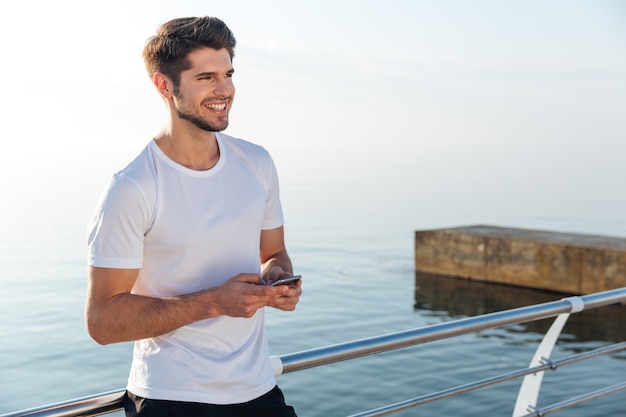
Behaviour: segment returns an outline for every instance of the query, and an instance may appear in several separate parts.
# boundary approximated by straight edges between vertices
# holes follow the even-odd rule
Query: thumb
[[[245,274],[241,273],[243,274],[239,274],[236,278],[237,281],[247,283],[256,284],[260,284],[261,282],[260,276],[257,274]]]

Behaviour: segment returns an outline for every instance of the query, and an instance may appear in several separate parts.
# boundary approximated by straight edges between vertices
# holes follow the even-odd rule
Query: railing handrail
[[[626,302],[626,287],[577,297],[572,297],[560,300],[472,317],[465,318],[404,331],[342,343],[295,353],[272,357],[277,375],[387,351],[485,330],[552,317],[565,313],[575,312]],[[99,415],[121,410],[124,388],[77,399],[1,415],[0,417],[71,417]]]
[[[528,322],[556,316],[560,314],[572,312],[574,305],[570,300],[577,299],[583,303],[580,311],[620,303],[626,303],[626,287],[578,297],[569,297],[561,300],[480,315],[393,333],[332,345],[280,356],[282,364],[282,372],[276,374],[286,373],[368,355],[406,347],[509,325]]]

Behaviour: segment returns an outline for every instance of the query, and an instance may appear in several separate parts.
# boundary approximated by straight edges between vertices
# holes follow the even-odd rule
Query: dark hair
[[[143,58],[150,78],[157,72],[161,72],[171,79],[175,86],[179,85],[180,73],[192,67],[187,57],[189,53],[201,48],[208,47],[216,50],[227,49],[232,61],[236,42],[233,34],[223,21],[214,17],[206,16],[204,17],[190,17],[173,19],[162,24],[157,30],[157,34],[149,39],[143,51]]]

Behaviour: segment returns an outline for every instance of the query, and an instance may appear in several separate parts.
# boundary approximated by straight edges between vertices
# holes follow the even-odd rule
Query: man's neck
[[[200,129],[182,130],[184,131],[165,128],[155,139],[156,143],[163,152],[171,159],[175,162],[190,169],[195,170],[202,171],[210,169],[218,163],[220,156],[220,151],[215,132],[200,131]]]

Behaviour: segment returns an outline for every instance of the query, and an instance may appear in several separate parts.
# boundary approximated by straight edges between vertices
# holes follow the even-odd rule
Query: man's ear
[[[153,76],[153,83],[159,94],[165,99],[171,99],[173,96],[173,85],[171,81],[168,77],[163,74],[159,72],[155,72]]]

